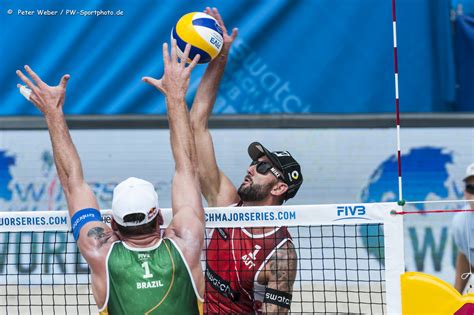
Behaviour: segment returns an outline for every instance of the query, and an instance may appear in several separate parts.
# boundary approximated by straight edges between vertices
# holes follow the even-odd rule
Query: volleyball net
[[[234,247],[243,242],[237,236],[245,234],[247,238],[260,237],[255,231],[265,227],[288,227],[297,256],[296,273],[292,294],[291,313],[401,313],[400,275],[404,272],[403,217],[392,213],[401,209],[394,203],[375,203],[371,204],[351,204],[226,208],[206,208],[207,237],[215,233],[228,233]],[[13,314],[33,313],[38,314],[77,314],[98,313],[91,290],[90,273],[87,264],[79,252],[69,228],[69,219],[66,211],[46,211],[42,212],[5,212],[0,214],[0,313]],[[241,257],[233,257],[234,263],[239,263],[254,275],[252,262],[257,246]],[[165,219],[165,227],[171,216],[171,209],[162,209]],[[111,211],[102,211],[104,222],[111,222]],[[229,260],[221,249],[213,248],[219,255],[211,256]],[[207,281],[212,285],[212,278],[207,277]],[[214,270],[218,275],[225,271]],[[203,259],[203,268],[208,263]],[[267,238],[274,234],[268,233]]]

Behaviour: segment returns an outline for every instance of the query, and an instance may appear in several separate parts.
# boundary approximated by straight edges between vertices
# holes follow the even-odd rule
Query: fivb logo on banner
[[[66,201],[54,165],[53,157],[50,151],[45,151],[38,153],[37,160],[33,163],[19,159],[17,155],[10,151],[0,150],[0,201],[1,211],[24,211],[53,210],[66,209]],[[112,198],[113,189],[116,184],[115,182],[103,183],[96,182],[89,183],[97,197],[101,205],[107,207]],[[19,175],[18,168],[23,172],[28,171],[28,177],[23,174]],[[39,165],[35,170],[34,165]]]
[[[367,218],[363,217],[366,213],[366,209],[364,205],[348,205],[344,206],[337,206],[337,216],[340,217],[334,221],[340,220],[353,219],[365,219],[370,220],[370,218]]]
[[[88,278],[88,267],[78,250],[74,241],[68,241],[68,232],[25,233],[13,232],[11,233],[0,233],[0,274],[18,274],[18,282],[34,284],[36,280],[40,283],[47,283],[49,278],[31,278],[31,275],[72,274],[84,274],[80,280],[87,284]],[[53,157],[50,151],[38,152],[36,161],[25,159],[9,150],[0,150],[0,211],[30,211],[66,209],[66,203],[63,192],[56,173]],[[25,226],[36,225],[41,226],[66,224],[67,217],[53,216],[51,217],[12,217],[0,219],[0,227],[7,229],[17,225]],[[105,203],[111,201],[114,183],[90,183],[99,201]],[[65,253],[71,253],[66,264],[63,257]],[[30,244],[28,250],[23,249],[19,244]],[[8,264],[5,259],[9,259]]]

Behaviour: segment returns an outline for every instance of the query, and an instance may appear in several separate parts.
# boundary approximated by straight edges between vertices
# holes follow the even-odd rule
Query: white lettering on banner
[[[233,71],[227,71],[233,75],[226,74],[223,79],[226,86],[225,91],[233,90],[232,97],[228,97],[228,101],[239,105],[228,104],[223,100],[219,101],[220,105],[216,108],[221,112],[234,112],[238,111],[242,112],[294,112],[307,112],[311,108],[311,104],[304,104],[300,97],[295,94],[290,87],[290,82],[285,81],[266,64],[248,44],[240,39],[236,39],[230,51],[229,67]],[[223,101],[226,105],[222,106]],[[257,98],[262,95],[261,99]]]

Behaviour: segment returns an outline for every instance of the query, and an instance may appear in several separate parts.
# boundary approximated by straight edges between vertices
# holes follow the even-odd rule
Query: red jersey
[[[206,253],[206,260],[207,264],[205,273],[206,285],[204,308],[205,313],[210,314],[252,313],[260,315],[265,291],[265,286],[257,282],[259,274],[276,250],[292,239],[286,227],[279,227],[263,234],[253,234],[245,228],[220,228],[212,230]]]

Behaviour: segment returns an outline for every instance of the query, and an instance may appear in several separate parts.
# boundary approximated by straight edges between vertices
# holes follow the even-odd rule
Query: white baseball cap
[[[112,214],[115,221],[122,226],[136,226],[145,224],[151,221],[155,218],[159,211],[158,196],[153,186],[150,182],[134,177],[130,177],[120,183],[114,188],[112,204]],[[131,214],[136,214],[138,213],[144,214],[145,218],[139,222],[124,222],[124,216]]]
[[[474,176],[474,163],[473,163],[469,165],[466,170],[466,175],[464,179],[462,180],[464,181],[468,181],[466,180],[472,176]]]

